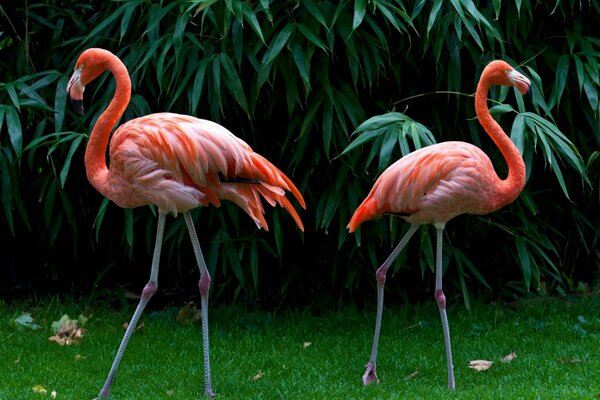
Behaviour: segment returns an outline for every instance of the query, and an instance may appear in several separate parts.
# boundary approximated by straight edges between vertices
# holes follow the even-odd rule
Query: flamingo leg
[[[455,385],[450,336],[448,320],[446,310],[446,299],[442,289],[442,246],[444,225],[436,226],[437,239],[436,250],[436,275],[435,298],[439,308],[444,339],[445,349],[447,361],[448,383],[448,389],[454,389]]]
[[[122,357],[133,332],[143,311],[150,299],[156,293],[158,286],[157,281],[163,236],[166,214],[159,213],[158,225],[154,251],[153,256],[150,278],[143,290],[137,307],[133,315],[126,331],[123,337],[108,375],[103,387],[98,396],[99,399],[105,399],[109,397],[111,386]]]
[[[191,216],[189,212],[184,212],[183,215],[188,229],[194,252],[200,272],[199,289],[201,297],[201,309],[202,331],[203,345],[204,367],[204,395],[210,398],[214,397],[211,381],[209,346],[208,309],[208,299],[211,280],[201,249],[194,226]]]
[[[384,288],[387,271],[393,262],[403,249],[414,234],[418,229],[420,225],[411,225],[409,230],[394,249],[390,255],[378,269],[376,272],[377,288],[377,305],[375,329],[374,337],[370,359],[366,366],[366,370],[362,378],[363,384],[367,385],[373,382],[379,382],[376,372],[376,360],[377,356],[382,317],[384,293]]]

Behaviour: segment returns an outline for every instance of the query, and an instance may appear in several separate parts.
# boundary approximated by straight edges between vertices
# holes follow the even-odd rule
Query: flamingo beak
[[[75,109],[79,114],[84,114],[83,99],[83,95],[85,87],[81,82],[80,78],[81,70],[80,68],[76,68],[73,73],[68,83],[67,88],[67,92],[69,96],[71,103]]]
[[[514,85],[522,95],[526,94],[529,90],[531,83],[529,79],[527,77],[515,70],[511,70],[508,74]]]

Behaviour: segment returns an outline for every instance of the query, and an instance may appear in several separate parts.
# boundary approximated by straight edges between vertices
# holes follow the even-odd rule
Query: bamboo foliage
[[[86,183],[82,168],[82,152],[91,127],[114,93],[114,81],[106,74],[87,89],[85,117],[79,118],[67,105],[65,87],[76,56],[85,48],[96,46],[113,50],[129,68],[133,87],[132,100],[121,121],[158,111],[180,112],[217,121],[244,139],[292,177],[308,200],[306,235],[298,235],[280,209],[268,210],[271,233],[257,232],[237,208],[225,204],[221,210],[203,209],[194,214],[208,244],[208,266],[222,284],[215,294],[256,298],[288,296],[299,301],[312,291],[329,290],[337,299],[372,288],[372,272],[405,228],[396,217],[370,223],[353,236],[347,236],[346,222],[379,173],[396,159],[419,147],[446,140],[467,140],[485,149],[502,175],[504,165],[474,119],[472,94],[482,67],[493,58],[505,58],[533,80],[531,93],[523,98],[506,88],[492,89],[493,113],[522,152],[527,166],[527,187],[516,203],[485,219],[464,217],[450,228],[447,273],[468,304],[469,284],[477,281],[477,289],[524,293],[545,283],[564,292],[600,269],[597,251],[598,161],[600,108],[598,102],[600,42],[590,28],[599,22],[599,4],[569,0],[552,3],[483,1],[315,0],[281,2],[229,0],[156,1],[124,0],[116,2],[94,2],[75,9],[54,1],[2,7],[4,18],[12,28],[0,33],[1,68],[0,91],[0,155],[3,234],[13,242],[32,235],[58,253],[66,246],[75,254],[91,254],[111,237],[121,237],[112,254],[142,260],[152,243],[154,208],[122,210],[99,198]],[[420,243],[400,258],[395,266],[420,265],[412,279],[430,279],[432,263],[431,230],[422,230]],[[181,278],[193,260],[177,250],[187,240],[181,222],[174,222],[166,236],[167,253],[179,267],[173,281]],[[492,271],[482,250],[488,236],[495,235]],[[70,244],[56,242],[60,232],[69,234]],[[552,217],[565,212],[573,216],[568,223]],[[574,264],[589,264],[587,271],[574,271]],[[400,282],[393,290],[408,295]],[[582,241],[583,249],[572,247],[576,240]]]

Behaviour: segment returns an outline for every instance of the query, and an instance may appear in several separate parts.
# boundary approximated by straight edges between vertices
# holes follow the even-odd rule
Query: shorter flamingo
[[[208,331],[208,297],[211,280],[201,250],[190,212],[195,207],[213,205],[219,207],[221,200],[229,200],[241,207],[254,221],[258,227],[268,230],[261,198],[265,199],[271,206],[281,205],[288,211],[300,229],[304,229],[301,219],[285,195],[289,190],[304,209],[305,205],[303,197],[290,179],[266,159],[253,151],[250,146],[222,126],[210,121],[172,113],[156,113],[128,121],[115,131],[110,142],[110,170],[106,163],[106,149],[112,129],[122,115],[130,100],[131,82],[125,65],[112,53],[103,49],[93,48],[84,51],[77,60],[67,91],[76,108],[83,114],[83,95],[85,86],[107,70],[116,78],[116,91],[107,109],[100,115],[90,135],[85,155],[85,164],[88,180],[102,194],[121,207],[130,208],[152,204],[159,208],[158,225],[150,278],[142,292],[141,298],[122,340],[105,383],[99,394],[98,398],[108,398],[113,380],[128,342],[147,303],[156,291],[160,255],[166,215],[183,213],[200,272],[199,288],[201,296],[201,314],[203,338],[205,395],[213,397],[210,365]]]
[[[376,373],[376,362],[382,315],[385,279],[388,269],[421,224],[433,224],[437,230],[435,296],[440,312],[447,361],[448,387],[454,390],[455,384],[449,328],[446,311],[446,300],[442,288],[442,252],[443,230],[448,221],[461,214],[487,214],[513,202],[523,189],[525,182],[525,165],[518,150],[490,114],[487,105],[487,95],[491,85],[515,86],[522,95],[529,90],[530,81],[504,61],[496,60],[487,65],[483,70],[475,95],[475,110],[479,122],[501,151],[508,165],[508,177],[503,180],[498,177],[488,156],[480,148],[464,142],[445,142],[425,147],[405,156],[386,169],[377,180],[366,198],[354,213],[348,225],[349,231],[354,232],[361,223],[388,213],[397,214],[412,225],[388,258],[376,272],[377,288],[377,306],[375,330],[371,356],[362,379],[365,385],[379,380]]]

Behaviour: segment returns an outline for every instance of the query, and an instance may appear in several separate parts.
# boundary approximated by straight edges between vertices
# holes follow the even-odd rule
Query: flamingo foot
[[[375,363],[371,362],[369,362],[366,367],[366,370],[362,378],[363,383],[365,386],[370,384],[374,382],[378,384],[379,380],[376,373],[376,367]]]
[[[215,393],[213,392],[212,388],[205,388],[204,393],[205,397],[210,398],[208,399],[213,399],[215,397]]]

